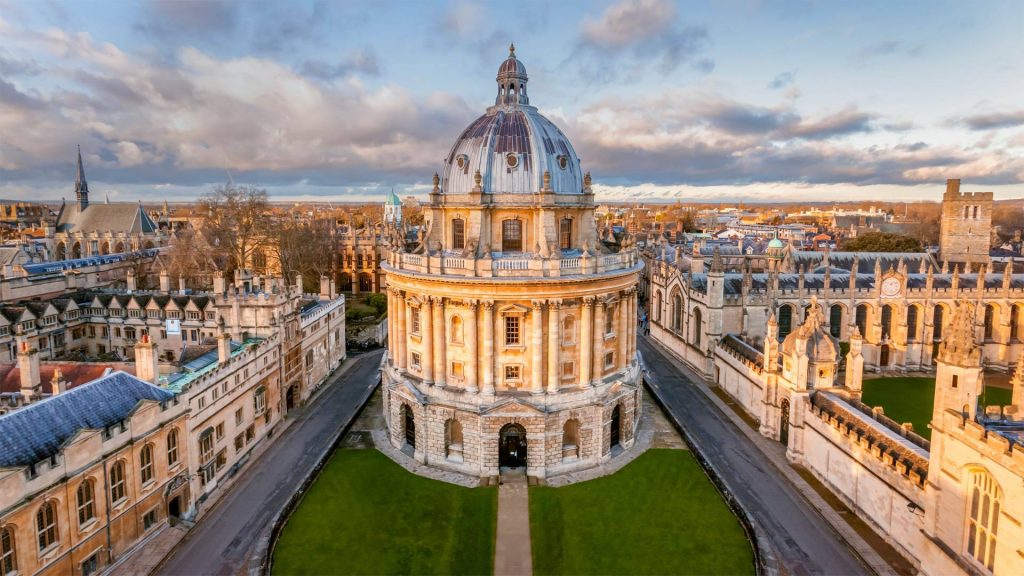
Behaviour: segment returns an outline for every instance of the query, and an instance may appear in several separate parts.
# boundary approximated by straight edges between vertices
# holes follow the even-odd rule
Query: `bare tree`
[[[246,267],[254,251],[259,247],[259,243],[267,234],[268,213],[269,203],[266,189],[246,186],[222,185],[202,197],[199,202],[199,209],[205,212],[205,220],[202,232],[215,249],[223,250],[229,257],[225,274],[230,277],[236,269]]]
[[[331,221],[323,219],[303,221],[290,217],[286,217],[277,220],[272,223],[267,239],[267,247],[279,262],[281,273],[287,282],[294,282],[296,272],[303,275],[307,289],[319,290],[319,276],[329,275],[332,269],[335,255],[335,241],[334,226]]]

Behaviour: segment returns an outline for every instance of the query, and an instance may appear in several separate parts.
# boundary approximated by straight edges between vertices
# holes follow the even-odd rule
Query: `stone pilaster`
[[[483,302],[484,349],[482,356],[483,363],[482,370],[482,391],[484,394],[493,395],[495,391],[494,381],[494,304],[491,300]]]
[[[579,384],[582,386],[589,386],[591,382],[592,354],[593,354],[593,309],[595,302],[594,297],[587,297],[582,300],[580,326],[580,335],[578,344],[580,351],[579,371],[580,379]]]
[[[433,318],[432,322],[433,334],[432,338],[433,342],[433,354],[434,380],[437,385],[444,386],[446,382],[447,367],[446,350],[446,322],[444,310],[445,305],[443,298],[435,297],[433,300]]]
[[[544,390],[543,347],[543,312],[544,304],[540,301],[533,301],[530,319],[532,330],[531,352],[532,358],[531,393],[536,394],[543,394]]]
[[[591,343],[593,347],[592,358],[592,371],[591,380],[595,383],[602,380],[604,369],[604,357],[605,323],[605,316],[608,312],[606,303],[598,301],[595,305],[595,310],[592,333],[593,332]]]
[[[554,394],[558,392],[560,375],[560,344],[561,340],[560,331],[560,320],[559,316],[560,304],[558,301],[548,301],[548,356],[547,360],[548,376],[548,384],[547,388],[549,394]]]
[[[425,384],[432,384],[434,379],[433,370],[434,363],[433,358],[433,309],[431,301],[428,297],[422,303],[420,309],[420,322],[421,346],[422,354],[421,361],[422,377]]]
[[[627,291],[621,296],[618,306],[619,317],[618,322],[617,338],[618,356],[616,365],[621,369],[625,369],[628,364],[628,348],[629,336],[631,332],[631,323],[629,319],[629,313],[632,297]]]

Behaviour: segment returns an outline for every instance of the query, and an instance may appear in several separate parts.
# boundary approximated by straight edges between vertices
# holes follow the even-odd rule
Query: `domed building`
[[[640,415],[641,381],[635,346],[637,321],[636,290],[642,263],[630,238],[603,243],[595,223],[591,181],[566,134],[531,106],[527,92],[528,74],[512,48],[498,70],[496,103],[458,136],[432,189],[414,244],[396,237],[386,264],[389,305],[389,354],[383,372],[384,410],[392,444],[428,464],[480,476],[497,476],[500,467],[526,467],[527,475],[544,477],[600,464],[632,446]]]

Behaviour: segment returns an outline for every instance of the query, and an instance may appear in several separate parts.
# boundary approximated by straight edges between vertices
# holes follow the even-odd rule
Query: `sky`
[[[456,136],[494,101],[496,72],[512,41],[528,71],[531,103],[566,132],[593,178],[598,200],[811,201],[939,199],[947,178],[962,178],[964,190],[992,190],[998,198],[1024,198],[1024,6],[1019,0],[966,2],[713,1],[677,3],[665,0],[471,2],[143,0],[139,2],[0,0],[0,199],[54,200],[74,195],[75,149],[80,144],[92,196],[116,201],[191,200],[228,181],[265,187],[274,199],[356,201],[381,199],[392,188],[401,195],[424,195]]]

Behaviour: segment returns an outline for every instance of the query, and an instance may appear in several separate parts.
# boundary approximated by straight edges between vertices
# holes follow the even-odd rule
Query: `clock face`
[[[881,292],[884,297],[895,297],[899,295],[901,288],[900,282],[896,277],[891,277],[884,280],[881,285]]]

